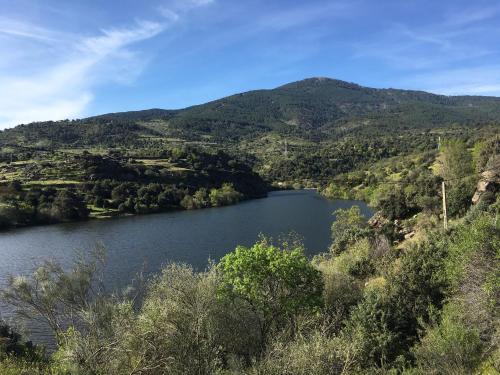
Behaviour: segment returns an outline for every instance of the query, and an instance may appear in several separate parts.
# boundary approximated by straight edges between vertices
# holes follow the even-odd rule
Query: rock
[[[379,229],[383,227],[385,225],[389,223],[389,220],[382,215],[381,211],[378,211],[369,219],[368,224],[375,229]]]
[[[481,173],[481,178],[477,185],[476,190],[472,198],[472,203],[475,204],[479,201],[484,193],[488,192],[492,192],[494,193],[499,191],[500,185],[500,171],[494,170],[489,170]]]
[[[414,238],[415,232],[416,231],[412,231],[404,235],[404,239],[407,240],[412,238],[413,236]]]

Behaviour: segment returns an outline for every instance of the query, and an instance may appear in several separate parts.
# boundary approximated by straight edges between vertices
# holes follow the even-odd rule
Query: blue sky
[[[417,89],[446,94],[500,95],[500,1],[426,0],[181,0],[70,0],[0,0],[0,129],[37,120],[75,118],[109,112],[151,108],[178,108],[201,103],[238,92],[261,88],[272,88],[284,83],[314,76],[328,76],[369,86]]]

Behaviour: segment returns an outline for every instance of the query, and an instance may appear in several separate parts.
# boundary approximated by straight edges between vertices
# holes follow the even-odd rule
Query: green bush
[[[358,350],[356,346],[357,342],[344,342],[337,338],[329,338],[316,331],[312,336],[302,337],[295,341],[288,343],[275,342],[269,350],[265,357],[255,366],[244,373],[250,375],[318,375],[347,374],[359,367],[353,360]]]
[[[359,206],[353,206],[348,209],[339,209],[334,212],[335,218],[331,228],[333,241],[330,250],[335,254],[339,254],[344,251],[349,245],[354,243],[364,237],[370,236],[371,232],[366,219],[361,213]]]
[[[418,372],[424,374],[449,375],[468,374],[472,374],[481,361],[483,345],[481,341],[479,331],[468,322],[463,319],[464,315],[459,304],[447,304],[443,311],[440,323],[436,326],[426,330],[425,335],[413,350],[416,360]]]
[[[304,254],[304,247],[280,248],[270,244],[268,240],[263,239],[250,248],[239,246],[232,252],[223,257],[218,266],[221,276],[219,291],[221,296],[230,300],[242,300],[258,315],[261,334],[261,343],[263,348],[271,330],[291,323],[296,314],[313,310],[321,306],[323,285],[320,273],[312,265]]]
[[[339,271],[357,278],[365,278],[372,274],[375,270],[375,260],[372,252],[370,240],[365,238],[354,243],[347,248],[347,250],[340,254],[335,260],[337,266]]]

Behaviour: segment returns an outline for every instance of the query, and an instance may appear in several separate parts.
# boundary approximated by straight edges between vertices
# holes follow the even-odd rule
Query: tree
[[[199,188],[201,189],[197,190],[193,196],[193,198],[196,203],[197,207],[203,208],[209,206],[208,193],[206,188]]]
[[[250,248],[239,246],[232,252],[223,257],[218,266],[221,276],[220,294],[230,299],[240,299],[246,302],[258,317],[261,335],[261,347],[263,348],[269,332],[272,328],[281,328],[285,322],[290,322],[297,313],[314,310],[322,304],[322,293],[323,285],[320,272],[314,268],[305,255],[303,247],[295,245],[290,248],[286,243],[282,248],[272,245],[265,237]]]
[[[439,175],[445,180],[457,180],[447,186],[447,203],[449,215],[454,216],[462,213],[468,208],[474,189],[475,181],[470,178],[464,179],[463,178],[471,175],[474,171],[471,154],[467,149],[466,144],[460,140],[449,140],[444,142],[441,148],[441,152],[438,158],[438,167]]]
[[[234,204],[241,200],[242,194],[235,190],[232,184],[224,183],[221,188],[217,189],[214,188],[210,190],[209,197],[211,205],[215,207],[227,205]]]
[[[462,141],[457,139],[452,140],[443,141],[440,154],[438,158],[439,174],[443,179],[447,180],[460,178],[469,175],[473,172],[472,157],[471,153],[467,150],[466,144]]]
[[[349,245],[354,243],[360,239],[369,235],[370,231],[366,218],[361,213],[359,206],[353,206],[348,209],[339,209],[334,212],[335,218],[331,228],[333,242],[331,247],[331,251],[338,254],[344,251],[347,247]]]
[[[440,309],[444,299],[444,293],[447,287],[444,266],[446,251],[443,245],[435,236],[431,241],[407,249],[399,259],[396,266],[389,270],[385,276],[385,282],[381,288],[365,289],[365,298],[353,310],[347,323],[340,336],[346,343],[356,342],[359,350],[356,355],[356,362],[364,368],[397,365],[398,357],[409,357],[409,349],[417,342],[419,332],[430,322],[432,313]]]
[[[82,197],[68,190],[60,190],[57,194],[52,205],[51,212],[51,217],[58,221],[67,221],[83,219],[88,217],[89,211]]]
[[[40,359],[38,354],[42,354],[37,352],[37,348],[33,345],[31,341],[23,342],[22,336],[6,323],[0,319],[0,361],[6,356],[23,357],[32,360]]]
[[[490,160],[500,154],[500,137],[497,135],[496,137],[485,141],[477,142],[474,146],[473,151],[473,155],[476,171],[480,172],[487,169],[487,165]]]
[[[379,206],[384,216],[388,218],[389,220],[400,219],[407,217],[410,211],[407,205],[407,201],[405,196],[401,190],[397,188],[395,189],[393,188],[387,195],[380,199],[378,206]]]
[[[82,314],[87,310],[92,303],[96,303],[98,299],[103,293],[98,271],[102,269],[104,256],[103,250],[97,246],[90,259],[81,256],[76,260],[71,270],[67,271],[58,263],[54,261],[46,261],[39,265],[30,277],[13,276],[9,278],[7,287],[0,292],[0,296],[4,302],[14,307],[19,316],[31,320],[44,322],[52,330],[58,341],[62,339],[65,330],[69,325],[77,326]]]
[[[134,356],[138,358],[142,357],[143,365],[154,370],[146,373],[158,374],[162,373],[175,374],[214,374],[227,360],[227,355],[240,356],[247,356],[247,361],[254,357],[257,350],[255,342],[258,331],[255,321],[248,309],[243,309],[237,304],[228,303],[217,296],[218,278],[216,269],[212,267],[207,272],[195,272],[190,266],[173,264],[166,267],[149,285],[131,342],[135,350]]]

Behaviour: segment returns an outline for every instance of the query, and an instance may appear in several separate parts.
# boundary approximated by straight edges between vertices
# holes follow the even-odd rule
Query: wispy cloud
[[[399,24],[391,27],[382,33],[375,35],[377,41],[354,44],[354,58],[376,58],[389,64],[395,68],[403,70],[415,70],[426,69],[434,67],[441,68],[445,65],[457,62],[480,58],[493,52],[490,47],[486,47],[480,43],[470,44],[467,38],[474,35],[479,35],[486,31],[481,28],[468,29],[445,27],[441,25],[434,25],[423,28],[412,28]]]
[[[410,79],[405,80],[404,85],[414,87],[418,86],[427,91],[447,95],[483,95],[500,96],[500,65],[489,65],[479,67],[465,68],[435,71],[419,74]]]
[[[445,23],[446,25],[451,26],[465,26],[474,23],[487,20],[492,18],[500,14],[500,6],[492,6],[490,7],[482,7],[479,9],[469,9],[463,10],[449,14]]]
[[[0,115],[0,127],[4,127],[34,121],[69,118],[82,115],[86,107],[93,98],[92,89],[95,85],[107,79],[101,73],[106,70],[106,65],[112,61],[117,71],[124,64],[134,63],[131,53],[127,53],[127,48],[134,43],[153,37],[163,31],[164,27],[161,23],[139,22],[132,27],[125,29],[118,29],[102,30],[98,36],[75,39],[72,35],[56,40],[43,38],[44,42],[68,44],[70,39],[72,48],[57,56],[51,56],[56,63],[33,74],[15,75],[6,71],[0,72]],[[33,39],[38,39],[36,35],[40,27],[24,24],[19,28],[9,28],[10,34]],[[39,35],[51,35],[50,31]],[[35,55],[40,51],[33,51]]]
[[[29,24],[16,20],[3,17],[0,17],[0,35],[13,37],[18,37],[36,40],[42,42],[49,43],[53,43],[57,42],[61,35],[58,33],[36,25]]]
[[[207,4],[211,0],[187,0],[182,9],[178,8],[170,14],[165,7],[157,21],[137,20],[126,27],[113,27],[101,29],[92,35],[80,35],[47,28],[42,26],[4,17],[0,18],[0,55],[11,56],[0,65],[0,129],[22,123],[47,120],[56,120],[83,116],[88,105],[92,102],[96,88],[111,81],[123,84],[132,82],[139,76],[148,61],[147,57],[135,49],[134,45],[159,35],[176,22],[180,16],[189,9]],[[19,54],[11,53],[15,48],[24,52]]]
[[[316,4],[311,4],[307,3],[303,6],[289,7],[267,14],[256,20],[255,28],[283,30],[320,21],[322,20],[353,15],[353,10],[356,9],[355,1],[347,2],[343,0]]]
[[[215,0],[169,0],[171,1],[166,1],[161,5],[158,8],[159,13],[166,19],[172,22],[178,21],[183,14],[197,8],[205,6],[211,4],[215,2]]]
[[[479,95],[500,95],[500,66],[490,66],[498,52],[495,45],[491,43],[500,31],[491,20],[500,16],[500,5],[490,7],[472,7],[468,9],[459,9],[438,15],[430,22],[394,24],[378,33],[374,34],[371,42],[365,41],[355,45],[353,58],[358,59],[376,59],[400,73],[400,77],[392,83],[398,86],[420,89],[448,95],[464,94]]]

